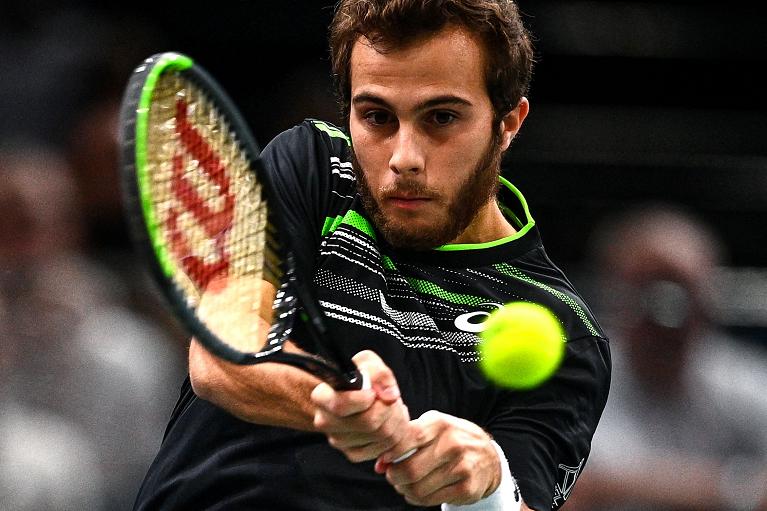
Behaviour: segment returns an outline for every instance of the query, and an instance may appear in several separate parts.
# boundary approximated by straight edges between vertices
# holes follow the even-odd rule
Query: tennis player
[[[528,93],[534,53],[515,4],[508,0],[341,0],[331,26],[332,56],[345,127],[310,119],[276,137],[262,153],[295,236],[299,263],[310,276],[337,343],[371,379],[371,389],[339,393],[307,373],[279,363],[237,367],[212,356],[193,340],[190,347],[189,371],[159,452],[137,496],[136,510],[398,510],[465,506],[469,509],[557,509],[565,502],[588,456],[591,440],[607,398],[610,376],[609,344],[586,304],[547,255],[522,193],[500,175],[500,161],[529,112]],[[567,353],[562,367],[552,379],[530,391],[513,391],[492,385],[478,372],[475,347],[483,319],[502,304],[520,300],[544,304],[560,318],[567,332]],[[312,351],[312,344],[300,327],[293,334],[292,349]]]

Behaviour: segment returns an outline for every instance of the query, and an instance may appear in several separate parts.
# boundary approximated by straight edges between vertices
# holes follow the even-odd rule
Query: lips
[[[412,195],[391,195],[385,198],[388,200],[409,201],[430,200],[432,199],[430,197],[413,195]]]
[[[431,199],[427,197],[411,196],[391,196],[386,199],[387,203],[396,208],[403,210],[413,210],[417,209],[431,201]]]
[[[432,194],[428,193],[424,190],[416,189],[417,190],[399,189],[386,192],[385,190],[383,194],[384,200],[401,200],[405,201],[412,200],[431,200],[435,198]]]
[[[412,211],[422,207],[429,203],[433,202],[437,197],[434,193],[426,189],[426,187],[416,183],[402,183],[398,186],[387,189],[381,190],[382,205],[385,204],[392,208],[408,211]]]

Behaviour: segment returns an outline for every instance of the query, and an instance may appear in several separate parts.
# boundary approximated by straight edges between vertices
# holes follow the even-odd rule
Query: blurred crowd
[[[150,293],[132,288],[126,271],[137,271],[126,267],[112,267],[89,254],[84,245],[84,228],[77,187],[68,164],[57,152],[33,145],[0,152],[0,170],[4,182],[0,190],[0,422],[0,510],[126,509],[158,444],[182,376],[182,351],[161,324],[134,304],[138,297],[131,294],[141,291],[146,306],[153,300]]]
[[[147,466],[158,447],[185,370],[183,336],[167,315],[128,243],[122,215],[117,164],[117,122],[122,85],[128,69],[144,57],[145,45],[127,37],[128,26],[118,25],[89,11],[61,9],[52,14],[0,16],[0,303],[0,509],[21,511],[129,509]],[[150,43],[150,33],[136,31]]]
[[[718,269],[725,263],[726,248],[710,227],[697,216],[675,205],[647,203],[614,216],[594,228],[590,259],[596,291],[593,302],[611,341],[614,375],[607,406],[595,436],[590,461],[573,493],[569,507],[574,510],[606,511],[671,510],[705,511],[718,509],[767,510],[767,394],[763,391],[767,354],[762,347],[735,337],[722,328],[715,303],[723,298],[716,286]]]
[[[127,510],[159,444],[185,371],[185,336],[168,314],[131,249],[122,217],[117,160],[117,124],[122,87],[131,68],[149,54],[166,49],[156,30],[75,8],[34,14],[32,7],[11,12],[0,10],[0,24],[0,436],[0,510]],[[767,509],[767,394],[760,388],[767,362],[763,348],[734,339],[719,327],[713,304],[719,298],[712,276],[726,261],[726,248],[705,222],[679,207],[653,204],[640,207],[586,229],[593,232],[592,252],[584,259],[593,266],[590,297],[611,339],[614,361],[613,388],[594,442],[594,450],[565,509],[644,510]]]

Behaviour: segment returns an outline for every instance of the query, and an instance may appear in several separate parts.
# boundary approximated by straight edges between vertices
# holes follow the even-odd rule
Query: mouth
[[[433,200],[431,197],[414,195],[399,194],[395,195],[389,196],[384,199],[386,203],[396,208],[404,210],[415,210],[427,204]]]

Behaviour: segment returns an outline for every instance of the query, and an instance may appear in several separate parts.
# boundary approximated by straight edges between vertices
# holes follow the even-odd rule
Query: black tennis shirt
[[[527,504],[538,510],[557,509],[565,501],[588,456],[591,440],[607,398],[610,376],[609,344],[593,315],[562,272],[548,258],[522,195],[504,179],[498,202],[519,233],[488,244],[447,246],[420,252],[394,249],[386,244],[362,208],[351,164],[348,137],[337,128],[324,122],[308,120],[276,137],[264,150],[263,157],[282,204],[301,267],[314,277],[315,291],[342,353],[350,357],[364,348],[376,351],[397,376],[403,399],[414,418],[431,409],[464,418],[484,427],[503,448]],[[135,510],[284,510],[331,511],[412,509],[373,468],[373,462],[353,464],[328,445],[324,435],[247,423],[195,396],[186,378],[161,446],[137,496]],[[524,300],[548,306],[564,324],[567,340],[565,362],[553,378],[532,391],[521,392],[501,389],[485,381],[477,367],[476,346],[482,319],[503,303]],[[302,343],[301,329],[295,332],[296,342]]]

